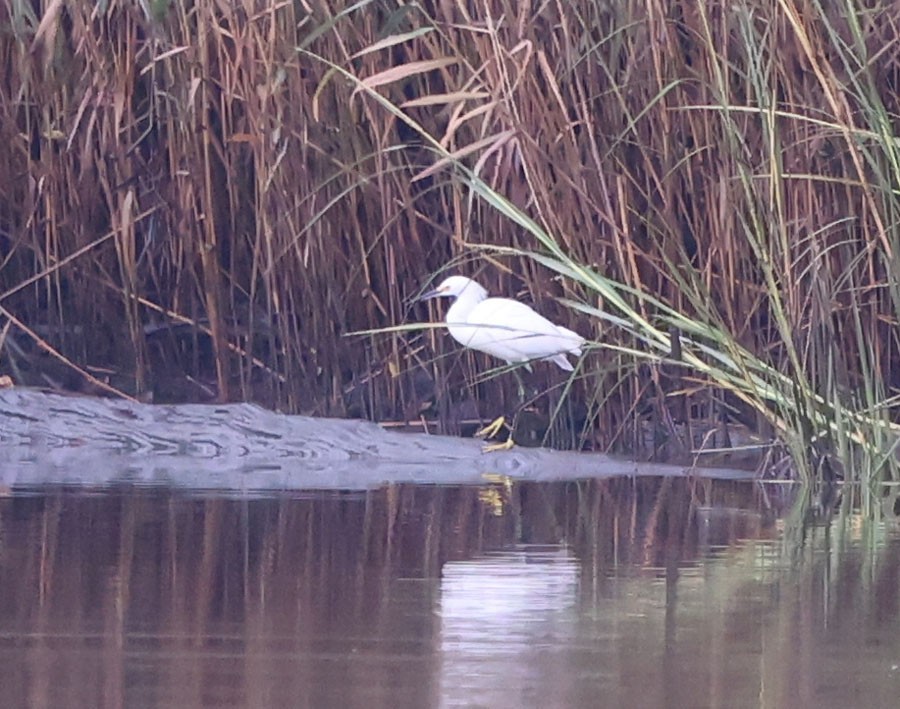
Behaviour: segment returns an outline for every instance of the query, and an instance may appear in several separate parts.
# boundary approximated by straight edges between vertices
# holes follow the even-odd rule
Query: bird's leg
[[[513,434],[513,429],[506,422],[505,416],[501,415],[492,422],[474,434],[477,437],[492,438],[498,434],[501,429],[505,427],[509,430],[509,434],[506,440],[498,443],[487,444],[482,447],[482,452],[485,453],[511,449],[514,445]]]
[[[519,400],[519,407],[524,406],[525,402],[525,389],[523,380],[519,372],[517,368],[512,370],[517,382],[517,392]]]
[[[498,434],[503,427],[507,427],[505,416],[501,415],[493,421],[475,433],[475,437],[492,438]]]
[[[475,434],[476,437],[491,438],[495,437],[500,431],[504,427],[509,430],[509,434],[506,440],[502,442],[494,444],[490,444],[483,447],[483,452],[490,452],[502,450],[508,450],[515,446],[513,436],[515,428],[515,419],[518,415],[518,411],[525,405],[525,388],[523,380],[517,368],[512,370],[517,382],[517,392],[519,400],[519,404],[512,425],[507,424],[506,418],[503,414]]]

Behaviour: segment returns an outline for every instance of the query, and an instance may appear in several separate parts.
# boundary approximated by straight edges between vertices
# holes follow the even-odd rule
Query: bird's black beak
[[[439,289],[434,289],[426,292],[415,299],[417,301],[423,301],[439,297],[444,293]]]

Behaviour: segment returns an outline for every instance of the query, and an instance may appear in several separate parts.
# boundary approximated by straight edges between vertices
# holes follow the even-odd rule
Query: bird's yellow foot
[[[506,422],[505,417],[501,415],[489,424],[475,433],[475,437],[491,438],[497,435],[502,428],[506,426]]]
[[[486,445],[482,447],[482,452],[486,453],[513,449],[515,444],[512,435],[510,434],[506,441],[498,443]]]
[[[502,428],[510,428],[507,424],[504,416],[501,416],[474,434],[476,437],[489,438],[493,438],[499,433]],[[506,441],[483,446],[483,452],[491,452],[503,450],[508,450],[514,446],[511,429],[510,434]]]

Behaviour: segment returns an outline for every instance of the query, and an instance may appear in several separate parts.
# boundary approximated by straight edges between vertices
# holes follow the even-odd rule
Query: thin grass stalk
[[[795,456],[829,436],[839,450],[871,445],[869,459],[891,463],[874,441],[893,441],[897,303],[895,252],[897,145],[891,84],[895,61],[886,37],[897,18],[892,9],[818,3],[702,2],[545,5],[531,12],[497,3],[408,6],[362,2],[316,8],[223,6],[199,0],[151,14],[115,3],[62,21],[61,3],[14,4],[0,50],[18,70],[0,80],[0,139],[11,146],[10,167],[0,165],[0,277],[4,308],[48,334],[44,340],[81,363],[133,356],[136,382],[155,364],[140,362],[147,318],[170,312],[196,325],[190,345],[174,325],[164,344],[197,382],[211,363],[243,363],[210,383],[220,395],[226,379],[235,397],[266,395],[287,409],[321,413],[347,412],[347,393],[361,381],[383,417],[404,407],[412,371],[450,372],[449,394],[459,399],[485,361],[473,356],[430,364],[407,331],[372,338],[368,350],[340,335],[419,317],[406,301],[428,275],[468,254],[465,269],[484,273],[498,292],[530,296],[551,316],[622,349],[594,350],[568,394],[594,408],[614,381],[601,416],[622,425],[643,415],[654,387],[647,365],[633,365],[630,350],[655,367],[666,362],[670,327],[684,327],[688,360],[699,362],[696,383],[742,397],[786,438],[797,431]],[[74,335],[78,313],[88,313],[88,332],[123,332],[89,342]],[[505,376],[478,385],[482,398],[508,395]],[[83,260],[69,257],[111,230],[124,236],[87,251]],[[397,113],[357,87],[366,81]],[[146,347],[151,359],[162,345],[158,337]],[[551,296],[588,306],[575,311]],[[142,223],[128,214],[154,213]]]

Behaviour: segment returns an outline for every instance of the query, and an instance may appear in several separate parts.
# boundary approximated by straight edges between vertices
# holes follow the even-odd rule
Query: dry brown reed
[[[478,355],[462,354],[435,330],[417,338],[405,333],[349,339],[342,334],[426,318],[408,299],[444,265],[478,276],[495,292],[529,297],[549,315],[597,339],[621,337],[556,304],[554,296],[588,298],[529,259],[486,256],[469,245],[501,245],[536,250],[532,237],[470,194],[425,139],[365,93],[377,90],[500,194],[541,224],[574,258],[732,335],[738,344],[791,374],[801,371],[818,389],[873,401],[898,387],[896,151],[898,59],[897,5],[885,2],[820,4],[814,0],[642,0],[529,3],[297,3],[269,1],[102,4],[12,0],[0,14],[0,142],[8,152],[0,167],[0,306],[81,367],[112,367],[111,383],[133,394],[155,389],[157,398],[257,399],[287,410],[391,418],[416,417],[436,378],[446,415],[474,397],[501,409],[516,385],[506,376],[470,385],[489,363]],[[673,378],[622,353],[592,354],[568,395],[590,422],[584,440],[598,448],[644,440],[636,421],[684,394],[677,417],[719,416],[727,398],[702,382]],[[34,344],[22,330],[11,333],[0,365],[10,370]],[[560,381],[542,369],[542,388]],[[354,86],[334,66],[359,78]]]

